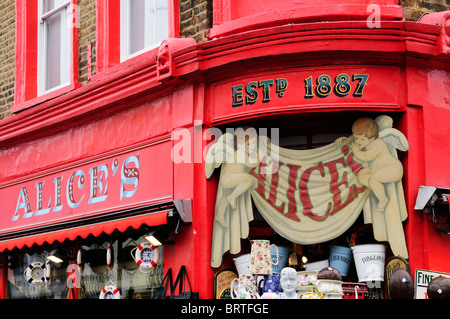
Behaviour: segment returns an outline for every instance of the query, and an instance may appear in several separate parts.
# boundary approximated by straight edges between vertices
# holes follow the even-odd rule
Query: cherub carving
[[[408,216],[402,183],[403,168],[398,158],[397,150],[406,151],[410,148],[406,137],[398,130],[393,128],[393,122],[391,117],[382,114],[375,119],[376,126],[374,128],[372,120],[356,120],[353,130],[353,135],[347,138],[340,138],[336,141],[339,145],[344,143],[350,145],[357,160],[361,161],[364,168],[357,175],[358,180],[369,188],[372,192],[369,198],[365,203],[363,209],[365,223],[372,223],[374,236],[377,241],[388,241],[394,254],[407,259],[408,255],[402,223]],[[367,132],[369,124],[375,132],[375,136]]]
[[[257,180],[249,173],[253,168],[258,166],[260,160],[264,155],[267,147],[267,137],[258,137],[255,128],[237,128],[235,134],[227,133],[223,134],[216,143],[211,146],[207,153],[205,161],[205,175],[209,179],[216,168],[221,167],[219,182],[217,192],[213,232],[211,265],[218,268],[222,261],[222,254],[229,250],[232,255],[241,251],[240,238],[247,238],[249,233],[249,222],[253,220],[253,211],[251,197],[251,192],[257,185]]]
[[[238,209],[238,198],[251,188],[255,180],[249,173],[254,168],[258,165],[259,161],[258,156],[258,136],[255,129],[251,128],[242,129],[238,128],[236,132],[243,133],[234,135],[230,133],[223,134],[219,139],[209,150],[207,154],[205,172],[207,178],[210,178],[215,168],[222,166],[221,171],[220,183],[219,187],[223,188],[226,203],[222,200],[221,207],[216,211],[215,220],[225,227],[228,227],[228,223],[224,220],[226,205],[230,205],[233,210]],[[264,144],[266,138],[259,138]]]
[[[354,122],[352,129],[354,142],[349,145],[356,158],[360,160],[365,168],[360,171],[357,176],[360,182],[364,185],[370,188],[378,200],[378,204],[377,211],[384,212],[389,200],[385,190],[384,184],[397,182],[401,180],[403,176],[403,167],[396,154],[396,149],[403,151],[407,151],[409,147],[408,142],[403,134],[399,131],[391,127],[386,128],[379,132],[378,126],[375,120],[368,118],[360,118]],[[341,138],[337,140],[338,144],[342,143],[345,138]],[[383,120],[381,116],[378,120]],[[384,121],[389,121],[385,117]]]

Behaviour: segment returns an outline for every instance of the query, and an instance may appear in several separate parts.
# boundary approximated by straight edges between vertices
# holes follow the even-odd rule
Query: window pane
[[[61,48],[62,44],[61,41],[62,33],[61,35],[62,25],[62,13],[60,12],[51,16],[46,19],[46,30],[47,32],[46,37],[47,41],[46,46],[46,57],[47,59],[46,64],[47,68],[46,73],[46,82],[45,89],[47,90],[57,86],[61,83]]]
[[[43,3],[43,12],[45,13],[50,11],[54,9],[55,7],[55,0],[44,0]]]
[[[136,52],[145,48],[145,4],[146,0],[130,0],[130,11],[129,22],[130,26],[129,31],[129,54]]]
[[[164,39],[168,38],[168,11],[167,0],[156,0],[157,2],[157,26],[156,41],[154,42],[159,42],[164,40]]]
[[[60,264],[51,264],[51,279],[44,284],[40,282],[37,275],[44,276],[43,269],[39,269],[37,262],[41,263],[41,265],[45,265],[46,261],[46,256],[50,255],[50,251],[44,251],[31,254],[22,251],[16,252],[8,256],[8,297],[11,299],[63,299],[67,298],[68,292],[68,288],[66,284],[68,276],[67,267],[67,262]]]

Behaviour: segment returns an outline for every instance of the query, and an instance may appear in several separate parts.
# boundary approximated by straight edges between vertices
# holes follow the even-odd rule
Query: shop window
[[[157,47],[165,38],[179,38],[179,7],[178,0],[96,0],[97,14],[97,20],[97,74],[112,67]]]
[[[70,29],[67,24],[70,13],[68,9],[71,1],[65,0],[44,0],[39,2],[39,7],[38,56],[38,92],[41,94],[64,86],[70,83],[70,62],[71,36]]]
[[[8,257],[8,271],[7,280],[8,298],[13,299],[98,299],[102,290],[108,283],[112,283],[117,287],[121,299],[151,299],[162,282],[164,275],[164,250],[163,246],[158,247],[160,256],[157,266],[150,270],[139,268],[132,255],[133,249],[146,240],[142,237],[127,238],[122,236],[114,239],[106,238],[93,239],[82,243],[67,243],[38,248],[32,251],[25,249],[12,253]],[[61,263],[48,262],[47,256],[55,254],[62,259]],[[111,265],[107,267],[107,259],[108,247],[110,247]],[[81,264],[77,265],[77,258],[79,249],[82,253]],[[105,298],[112,297],[108,294]],[[51,271],[47,271],[49,265]]]
[[[7,276],[8,280],[7,291],[9,299],[67,299],[68,291],[66,284],[68,277],[67,270],[67,262],[65,265],[59,264],[55,264],[51,269],[51,283],[47,284],[42,278],[45,277],[46,256],[51,252],[43,250],[39,252],[26,252],[22,251],[8,256],[8,272]],[[39,267],[43,265],[45,268]]]
[[[167,0],[121,0],[121,61],[126,60],[131,57],[135,56],[158,46],[160,42],[168,37],[168,7]]]

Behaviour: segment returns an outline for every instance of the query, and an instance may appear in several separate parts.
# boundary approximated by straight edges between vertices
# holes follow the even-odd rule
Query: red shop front
[[[194,283],[195,232],[189,231],[192,223],[193,193],[193,164],[176,164],[172,159],[173,140],[170,133],[173,128],[189,125],[194,94],[192,84],[174,91],[158,82],[154,60],[149,61],[148,57],[158,52],[158,48],[141,57],[127,62],[129,68],[117,67],[113,75],[103,77],[78,90],[51,100],[2,122],[1,200],[2,204],[0,246],[2,254],[1,297],[13,299],[96,299],[100,298],[143,299],[153,298],[163,279],[166,269],[172,268],[175,276],[182,265],[186,266],[190,278]],[[147,242],[146,236],[154,236],[160,243]],[[50,256],[58,257],[60,262],[48,261]],[[182,104],[183,108],[177,111],[173,107]],[[139,68],[141,73],[135,73],[133,67]],[[154,94],[155,87],[159,87],[158,94]]]
[[[354,253],[348,271],[342,278],[344,290],[355,287],[355,283],[366,283],[365,299],[390,298],[389,280],[395,270],[402,269],[409,274],[409,297],[428,299],[427,286],[435,276],[449,276],[450,269],[448,225],[448,168],[445,163],[450,155],[444,144],[448,141],[447,117],[449,110],[449,12],[426,15],[416,22],[403,21],[401,8],[395,1],[345,2],[336,1],[319,8],[288,1],[282,4],[275,2],[258,9],[245,1],[232,10],[225,6],[215,14],[217,19],[209,34],[215,38],[199,46],[199,61],[207,71],[206,105],[204,121],[208,130],[221,129],[211,144],[206,163],[208,212],[215,211],[212,234],[211,265],[216,272],[214,294],[220,294],[220,273],[231,269],[237,277],[248,271],[253,274],[279,273],[281,266],[258,266],[256,249],[269,243],[277,246],[284,263],[300,272],[312,269],[318,271],[332,262],[332,246],[342,246],[352,249],[360,245],[382,245],[385,249],[383,257],[367,257],[362,263],[379,258],[383,266],[376,266],[379,278],[361,276]],[[330,156],[339,137],[352,137],[352,126],[359,118],[369,118],[377,122],[380,139],[392,131],[398,136],[392,153],[402,165],[402,178],[389,186],[395,177],[389,176],[382,182],[390,204],[376,206],[383,196],[376,196],[368,181],[365,189],[352,178],[358,174],[358,157],[349,142],[334,158]],[[228,150],[239,152],[238,140],[241,127],[247,127],[260,137],[267,136],[275,146],[277,161],[267,154],[259,157],[261,139],[252,140],[250,131],[246,136],[250,150],[254,147],[258,158],[254,166],[240,167],[227,164]],[[367,190],[373,191],[368,205],[357,204],[363,200]],[[269,164],[279,170],[276,174],[264,173]],[[271,257],[264,262],[276,262],[275,251],[271,248]],[[322,191],[314,183],[319,184],[321,179],[326,182]],[[355,298],[354,290],[345,297]],[[324,262],[316,266],[312,262]],[[311,154],[321,153],[317,158]]]
[[[169,268],[175,274],[185,264],[193,290],[202,298],[219,297],[238,272],[234,259],[249,254],[254,240],[268,240],[279,247],[286,247],[284,264],[302,272],[310,262],[329,260],[330,245],[381,244],[386,248],[382,273],[388,275],[388,259],[398,257],[414,280],[416,269],[450,274],[450,259],[447,253],[450,241],[447,229],[448,203],[441,195],[441,210],[433,210],[428,201],[418,210],[416,204],[420,186],[436,186],[438,191],[450,188],[447,145],[449,141],[447,118],[450,112],[449,95],[449,12],[427,15],[417,22],[405,22],[398,1],[343,1],[320,1],[313,7],[302,1],[268,1],[263,8],[251,1],[218,1],[214,1],[214,23],[209,35],[211,40],[198,44],[192,39],[167,39],[157,48],[95,75],[91,83],[17,114],[0,122],[0,199],[2,203],[0,223],[0,249],[2,260],[0,291],[3,298],[98,298],[104,286],[115,287],[113,294],[122,298],[152,298]],[[335,147],[337,138],[352,136],[352,124],[359,118],[384,119],[387,127],[403,135],[409,147],[395,151],[403,169],[402,178],[394,185],[401,208],[388,210],[392,215],[371,215],[366,204],[370,202],[368,187],[357,183],[356,176],[363,167],[355,158],[350,143]],[[270,176],[261,170],[268,162],[262,161],[226,186],[224,162],[208,163],[208,154],[225,133],[235,134],[239,127],[251,127],[260,136],[266,136],[281,153],[275,164],[279,173]],[[150,272],[137,265],[135,252],[146,235],[153,235],[161,241],[158,263]],[[46,256],[60,254],[64,262],[50,265],[50,280],[42,279],[42,285],[32,285],[35,262],[46,265]],[[386,298],[385,283],[366,293],[366,297]],[[355,264],[342,280],[351,283],[360,283]],[[325,190],[312,194],[313,175],[317,175]],[[80,275],[74,285],[66,284],[72,271]],[[304,154],[315,154],[318,150],[326,150],[322,157],[306,159]],[[237,183],[248,187],[230,196]],[[395,222],[387,221],[386,216],[395,216]]]

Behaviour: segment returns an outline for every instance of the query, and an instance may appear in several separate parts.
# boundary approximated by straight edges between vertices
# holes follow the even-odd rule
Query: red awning
[[[167,216],[170,211],[162,211],[133,217],[129,217],[76,227],[61,230],[46,232],[41,234],[37,234],[0,241],[0,253],[7,249],[10,250],[17,248],[21,249],[25,246],[30,247],[34,245],[34,244],[41,245],[45,243],[51,244],[55,241],[62,242],[67,239],[74,241],[78,237],[85,238],[90,235],[98,236],[102,233],[110,234],[115,230],[123,232],[129,227],[136,229],[140,228],[144,223],[148,226],[157,226],[167,224]]]

